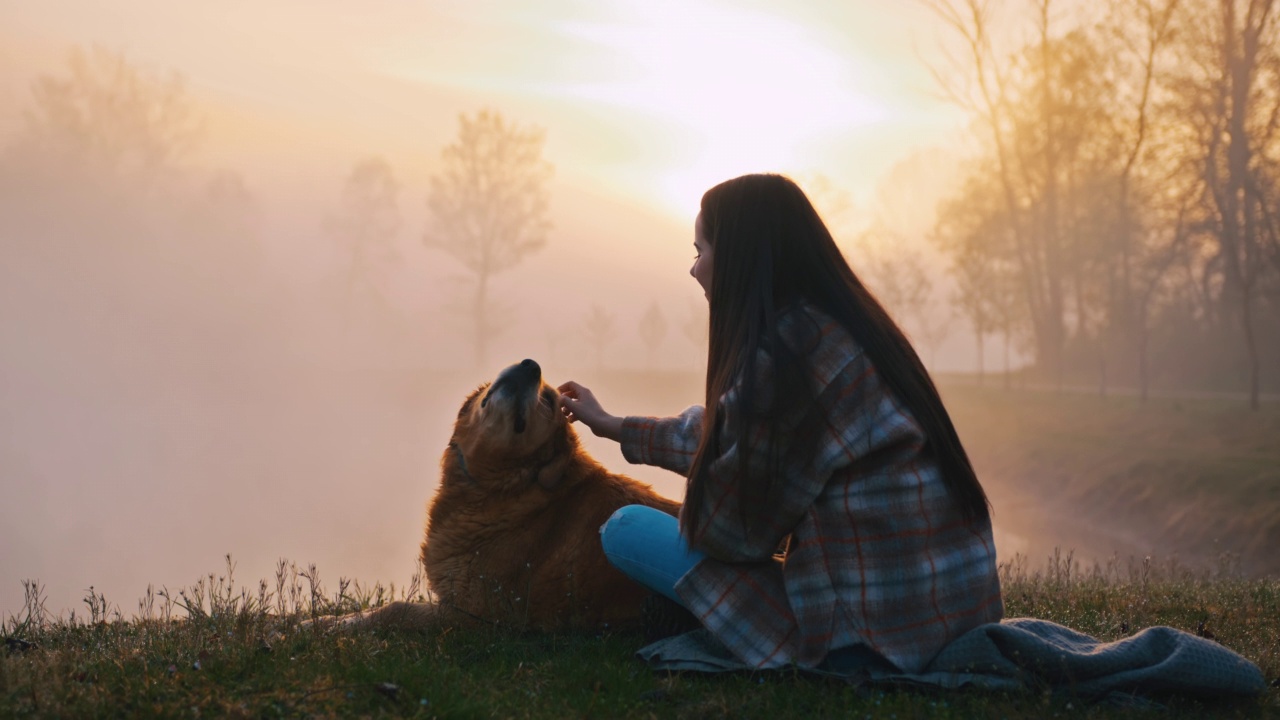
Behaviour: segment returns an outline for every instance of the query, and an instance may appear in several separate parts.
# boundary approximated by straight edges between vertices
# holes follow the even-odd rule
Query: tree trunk
[[[1259,409],[1259,389],[1260,373],[1257,346],[1253,325],[1253,303],[1257,234],[1250,195],[1246,192],[1252,154],[1246,121],[1250,111],[1250,93],[1257,63],[1258,40],[1272,1],[1264,0],[1263,11],[1255,15],[1252,4],[1241,28],[1237,28],[1234,0],[1221,0],[1223,39],[1224,80],[1228,84],[1227,135],[1227,175],[1220,213],[1223,221],[1222,237],[1226,268],[1225,279],[1233,286],[1240,304],[1240,317],[1250,369],[1250,408]]]
[[[981,386],[984,384],[985,372],[983,335],[980,330],[976,332],[978,368],[978,385]]]
[[[1047,287],[1047,325],[1051,370],[1055,374],[1059,392],[1064,386],[1064,343],[1065,339],[1063,282],[1064,270],[1060,247],[1057,130],[1054,91],[1053,61],[1049,38],[1049,30],[1052,0],[1041,0],[1040,11],[1041,33],[1040,42],[1042,81],[1040,111],[1045,133],[1044,164],[1045,179],[1043,233],[1045,272]]]
[[[1253,311],[1251,299],[1251,292],[1242,292],[1242,321],[1249,363],[1250,409],[1257,412],[1260,408],[1260,366],[1253,320]]]
[[[364,264],[363,257],[363,237],[358,237],[352,241],[354,245],[350,266],[347,276],[345,292],[343,316],[343,335],[347,335],[350,329],[354,307],[355,289]]]
[[[1003,361],[1004,368],[1004,387],[1007,391],[1011,386],[1010,350],[1010,333],[1006,330],[1004,334]]]
[[[1149,333],[1145,307],[1138,308],[1136,327],[1137,333],[1138,376],[1140,400],[1143,404],[1147,403],[1149,391],[1148,356],[1148,343]]]
[[[477,274],[477,289],[475,298],[474,317],[475,326],[474,345],[477,368],[484,368],[487,361],[487,345],[489,333],[487,310],[487,287],[488,273],[483,271]]]

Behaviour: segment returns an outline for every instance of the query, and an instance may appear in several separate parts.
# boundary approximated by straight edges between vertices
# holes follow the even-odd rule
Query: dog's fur
[[[615,510],[627,504],[643,504],[676,515],[679,504],[655,494],[649,486],[606,470],[586,453],[559,407],[557,390],[543,381],[537,363],[529,359],[505,369],[493,382],[479,387],[463,403],[441,463],[441,482],[430,508],[421,557],[435,602],[425,603],[396,602],[370,613],[342,618],[344,624],[423,629],[447,617],[448,622],[482,621],[541,630],[589,629],[638,625],[647,591],[613,568],[602,552],[598,529]]]

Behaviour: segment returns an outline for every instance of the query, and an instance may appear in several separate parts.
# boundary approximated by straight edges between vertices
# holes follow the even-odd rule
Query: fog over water
[[[413,574],[424,517],[451,421],[464,395],[509,362],[532,356],[551,380],[595,381],[619,412],[675,413],[699,399],[705,301],[688,275],[697,195],[711,183],[750,169],[814,171],[805,156],[860,158],[837,184],[861,192],[918,138],[889,124],[856,139],[800,150],[831,123],[809,110],[809,126],[760,116],[758,126],[726,121],[758,114],[732,92],[701,108],[671,89],[666,65],[622,73],[626,53],[644,57],[645,33],[665,38],[669,24],[616,8],[592,20],[570,1],[513,24],[505,14],[455,6],[434,14],[381,4],[355,19],[325,7],[208,10],[136,0],[108,12],[92,4],[63,0],[35,6],[0,5],[0,527],[0,614],[20,608],[23,578],[43,582],[52,612],[76,608],[90,585],[129,614],[148,585],[177,589],[221,568],[228,552],[247,586],[270,574],[278,558],[318,565],[323,577],[404,582]],[[426,204],[444,147],[457,137],[459,118],[488,107],[514,126],[545,129],[550,229],[545,247],[492,278],[488,297],[496,329],[483,362],[473,352],[469,308],[475,279],[456,257],[421,242],[438,229]],[[351,238],[333,230],[347,212],[359,215],[360,189],[347,184],[359,162],[380,161],[391,181],[382,200],[396,220],[376,260],[354,271]],[[799,58],[834,83],[858,59],[816,39],[804,16],[786,21],[748,12],[717,42],[725,53],[767,38],[804,47]],[[700,29],[724,10],[690,3],[686,33],[666,42],[666,56],[702,63]],[[865,88],[832,105],[846,124],[867,118]],[[610,81],[652,106],[598,93],[589,67],[618,75]],[[631,469],[669,495],[680,495],[681,480],[650,469]],[[617,450],[588,437],[587,444],[610,468],[624,467]],[[638,325],[655,308],[661,319],[657,342],[646,344]],[[679,388],[636,384],[637,371],[664,372]],[[829,102],[831,82],[820,97],[788,96],[808,108]],[[588,329],[594,307],[608,327]],[[616,38],[618,28],[640,28],[641,36]]]
[[[1108,164],[1130,140],[1134,98],[1093,83],[1137,72],[1110,29],[1134,22],[1124,3],[1070,2],[1052,29],[1073,60],[1117,65],[1053,74],[1072,104],[1043,119],[1034,53],[1023,47],[1035,17],[1002,17],[992,29],[1011,84],[1002,125],[1026,163],[1012,188],[1000,188],[983,117],[943,99],[928,63],[943,61],[947,26],[920,4],[857,0],[727,4],[707,0],[400,3],[374,0],[357,13],[336,3],[0,2],[0,620],[22,608],[24,579],[41,581],[51,613],[78,610],[90,586],[128,616],[149,585],[177,590],[236,561],[236,582],[254,588],[282,559],[316,567],[331,590],[340,577],[402,585],[413,576],[426,513],[458,404],[510,362],[537,359],[549,382],[582,381],[616,414],[673,414],[702,399],[707,302],[689,272],[697,199],[712,184],[751,170],[786,172],[808,191],[854,268],[906,329],[931,372],[948,375],[1035,368],[1031,381],[1113,397],[1139,386],[1274,400],[1280,356],[1280,264],[1226,270],[1223,237],[1200,176],[1173,170],[1215,168],[1187,138],[1207,137],[1187,103],[1221,94],[1203,78],[1162,74],[1153,146],[1120,169]],[[1109,456],[1058,427],[1053,451],[1106,464],[1119,480],[1142,475],[1123,503],[1085,494],[1097,517],[1056,503],[1054,458],[1011,459],[997,452],[1008,428],[963,427],[994,505],[1000,557],[1073,547],[1082,559],[1151,552],[1154,536],[1126,513],[1155,503],[1165,469],[1194,489],[1156,523],[1175,530],[1203,506],[1228,516],[1274,488],[1275,414],[1245,415],[1243,401],[1200,433],[1209,458],[1219,438],[1248,440],[1225,464],[1183,475],[1174,439],[1148,457]],[[679,499],[684,479],[624,462],[616,445],[587,435],[583,443],[602,462]],[[1051,157],[1062,184],[1041,182],[1041,127],[1078,128]],[[1258,71],[1258,96],[1279,107],[1275,42]],[[1173,33],[1173,53],[1219,58],[1197,33]],[[1280,157],[1280,135],[1255,142],[1261,168]],[[1257,234],[1253,258],[1279,256],[1280,239]],[[1249,520],[1261,547],[1280,527],[1266,517]],[[1274,177],[1252,209],[1280,208]],[[1245,340],[1237,308],[1247,308],[1258,332]],[[485,229],[502,225],[501,242],[480,251]],[[468,171],[491,159],[502,172]]]
[[[11,613],[21,606],[21,578],[44,582],[52,611],[74,607],[90,585],[129,612],[148,585],[179,587],[222,567],[224,553],[232,553],[240,580],[252,585],[270,574],[278,557],[318,565],[324,577],[405,582],[412,576],[428,502],[455,411],[467,393],[509,362],[532,356],[544,364],[552,382],[569,378],[563,368],[575,366],[581,379],[597,373],[594,349],[581,338],[586,305],[612,293],[620,331],[601,361],[611,366],[649,355],[621,326],[639,297],[650,303],[658,294],[617,265],[564,249],[566,235],[581,229],[563,220],[551,250],[501,279],[494,295],[509,315],[509,325],[490,347],[491,361],[476,363],[463,318],[451,307],[449,265],[406,240],[398,309],[350,308],[330,280],[332,261],[308,258],[297,267],[269,256],[234,280],[203,283],[186,272],[213,262],[199,246],[160,261],[146,248],[129,260],[107,253],[91,260],[69,259],[46,245],[6,246],[0,375],[0,468],[6,495],[0,513],[0,610]],[[699,358],[693,345],[673,330],[653,363],[690,372]],[[672,268],[670,316],[688,312],[697,294],[677,292],[684,269],[682,260]],[[109,246],[123,239],[102,235],[101,227],[76,229]],[[583,278],[578,287],[561,288],[559,267]],[[660,225],[648,232],[669,232],[672,245],[685,245],[684,234]],[[177,227],[157,241],[194,235],[196,228]],[[305,238],[320,245],[319,231]]]

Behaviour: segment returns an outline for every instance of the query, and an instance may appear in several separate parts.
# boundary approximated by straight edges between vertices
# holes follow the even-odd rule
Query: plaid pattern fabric
[[[709,555],[678,582],[675,592],[714,635],[747,664],[760,668],[818,667],[830,650],[865,643],[904,672],[920,671],[950,640],[979,625],[1000,620],[1003,612],[990,520],[965,521],[947,494],[936,462],[924,451],[925,436],[909,411],[900,406],[848,332],[831,318],[808,306],[797,306],[780,314],[779,335],[791,348],[809,348],[806,363],[825,424],[810,463],[782,467],[785,495],[777,508],[772,528],[745,533],[735,490],[740,454],[747,453],[749,472],[765,469],[762,442],[744,450],[727,431],[708,477],[712,488],[702,548]],[[622,450],[629,462],[656,465],[687,476],[700,437],[704,408],[695,406],[674,418],[627,417],[623,423]],[[741,421],[735,407],[736,389],[722,397],[726,429]],[[769,358],[762,353],[760,375],[767,378]],[[773,555],[790,535],[785,558]],[[761,386],[761,403],[768,403],[768,389]]]

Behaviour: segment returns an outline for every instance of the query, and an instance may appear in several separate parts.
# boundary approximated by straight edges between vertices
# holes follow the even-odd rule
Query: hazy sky
[[[547,129],[546,157],[554,164],[550,242],[545,250],[503,278],[509,289],[538,283],[537,314],[599,302],[618,309],[624,328],[655,298],[666,298],[668,316],[677,317],[701,295],[686,275],[698,198],[708,186],[746,171],[781,171],[803,179],[824,174],[865,212],[875,201],[877,183],[911,153],[954,143],[963,115],[938,99],[925,61],[935,61],[938,25],[918,3],[865,0],[774,2],[695,0],[400,1],[348,3],[293,0],[212,2],[47,0],[37,3],[0,0],[0,136],[18,124],[32,78],[43,73],[64,74],[69,47],[96,45],[125,52],[130,61],[155,72],[181,72],[206,127],[194,164],[235,169],[268,208],[267,251],[289,273],[327,263],[312,231],[355,161],[371,154],[386,156],[403,185],[405,266],[390,290],[401,307],[436,307],[441,290],[423,290],[458,272],[449,258],[422,248],[427,179],[438,170],[439,151],[456,135],[458,114],[491,107],[516,122]],[[938,360],[945,367],[968,367],[972,353],[958,332]],[[906,203],[925,217],[933,198],[921,182],[907,182]],[[571,266],[585,269],[572,283],[550,288],[544,278]],[[616,352],[639,350],[632,333],[623,333]],[[507,336],[514,345],[528,345],[517,329]]]
[[[256,253],[248,267],[268,302],[245,309],[232,282],[181,288],[164,268],[220,257],[198,223],[167,227],[146,262],[127,267],[134,238],[79,226],[74,192],[49,214],[83,235],[63,244],[121,260],[119,267],[45,261],[39,235],[3,237],[28,253],[0,260],[6,298],[25,298],[0,307],[0,617],[21,607],[21,578],[39,578],[47,584],[50,611],[70,609],[92,584],[129,613],[148,583],[178,588],[235,555],[247,584],[269,576],[277,557],[319,564],[332,587],[338,576],[403,581],[411,570],[452,420],[465,393],[522,357],[539,359],[549,381],[583,380],[617,413],[674,413],[700,399],[706,350],[681,328],[705,326],[703,293],[689,276],[694,212],[705,188],[746,171],[780,171],[808,183],[819,173],[853,196],[857,226],[872,212],[912,231],[935,271],[947,260],[921,241],[935,200],[950,189],[963,141],[963,113],[937,99],[927,63],[936,61],[940,29],[926,10],[911,0],[351,0],[0,0],[0,149],[16,137],[36,76],[65,76],[70,48],[100,46],[153,73],[179,73],[186,81],[193,110],[206,121],[202,144],[188,162],[193,187],[221,169],[241,176],[262,222],[240,236]],[[456,136],[459,115],[487,108],[547,130],[545,156],[554,165],[547,246],[491,283],[490,303],[509,325],[491,345],[486,368],[471,358],[468,280],[457,261],[420,241],[432,229],[425,199],[442,150]],[[378,323],[347,327],[330,283],[343,262],[341,244],[324,231],[352,165],[371,155],[386,157],[402,187],[398,261],[379,290]],[[951,318],[952,333],[926,357],[933,370],[973,370],[977,356],[966,323]],[[607,467],[628,472],[677,497],[684,481],[669,473],[625,465],[615,445],[588,437],[587,445]],[[583,320],[594,304],[616,314],[616,333],[606,351],[590,346]],[[650,305],[660,305],[670,325],[659,354],[639,340],[638,321]],[[686,371],[684,385],[650,387],[656,369]],[[154,310],[167,324],[144,325],[134,310]],[[1028,548],[1009,533],[997,537],[1002,551]],[[0,197],[0,219],[43,215],[4,212],[17,197]],[[947,283],[934,278],[939,311],[947,310]],[[1014,487],[999,468],[982,482]],[[1093,0],[1062,0],[1063,15]],[[986,369],[1001,363],[992,343]]]
[[[661,303],[669,320],[666,366],[696,371],[700,355],[679,329],[705,307],[702,293],[688,276],[696,202],[707,187],[745,171],[781,171],[805,178],[821,172],[865,207],[896,163],[915,154],[911,167],[929,166],[938,155],[918,152],[953,140],[962,115],[931,96],[933,82],[921,58],[935,47],[934,23],[916,3],[867,0],[773,3],[702,0],[404,1],[0,0],[0,146],[20,127],[32,80],[42,74],[65,75],[68,50],[99,45],[154,73],[181,73],[206,130],[191,167],[238,172],[265,212],[261,238],[274,288],[318,282],[337,254],[321,228],[353,163],[372,154],[386,157],[403,185],[399,265],[386,293],[430,359],[448,356],[456,373],[434,385],[415,366],[411,383],[326,366],[332,353],[309,350],[254,375],[232,366],[156,379],[143,364],[114,381],[83,348],[95,345],[65,328],[67,352],[41,354],[30,336],[9,348],[12,405],[0,425],[0,482],[27,499],[0,516],[0,617],[20,604],[19,578],[39,577],[48,584],[51,610],[71,607],[91,583],[129,610],[148,582],[177,586],[220,564],[224,551],[239,557],[247,582],[268,575],[276,557],[318,562],[331,578],[394,579],[410,567],[448,426],[465,392],[513,360],[537,357],[553,383],[594,364],[580,337],[581,319],[594,303],[617,313],[618,335],[601,365],[640,368],[647,356],[634,328],[649,303]],[[492,300],[514,319],[485,367],[474,367],[448,308],[461,269],[445,254],[424,248],[427,181],[456,132],[458,115],[488,108],[547,130],[546,158],[555,165],[548,246],[496,282]],[[645,408],[649,387],[609,395],[618,412],[676,412],[699,397],[694,386]],[[124,349],[143,358],[170,340],[156,337],[153,346]],[[623,466],[618,452],[592,448],[611,467]],[[926,191],[917,171],[900,195]],[[917,204],[898,198],[910,216]]]
[[[47,0],[37,3],[0,0],[0,98],[22,99],[32,74],[60,70],[62,56],[73,43],[120,49],[140,65],[183,73],[210,122],[204,152],[211,160],[237,167],[291,167],[372,152],[433,158],[454,131],[457,114],[488,106],[548,129],[548,153],[563,182],[609,189],[683,220],[706,186],[746,171],[823,172],[863,198],[894,160],[946,136],[960,115],[931,96],[932,82],[918,52],[930,53],[936,39],[931,18],[917,4],[862,0],[776,3],[699,0],[490,2],[369,0],[358,4],[293,0],[212,2]]]

